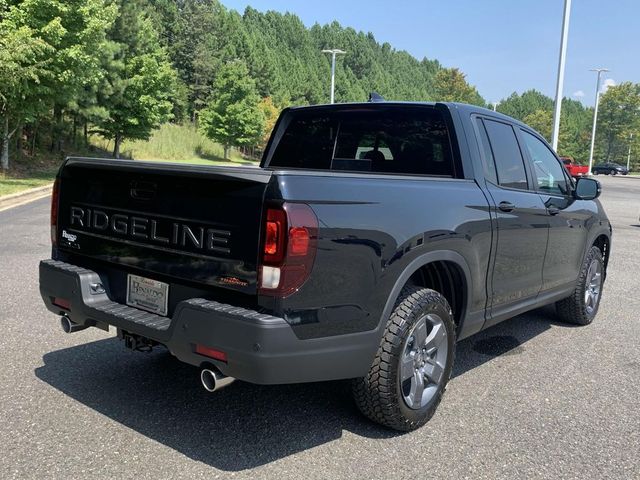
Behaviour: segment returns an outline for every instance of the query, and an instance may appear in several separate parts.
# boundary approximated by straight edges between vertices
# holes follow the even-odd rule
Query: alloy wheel
[[[428,404],[437,392],[443,379],[447,360],[448,348],[448,334],[444,323],[441,317],[435,314],[427,314],[419,319],[413,327],[405,343],[400,366],[400,386],[403,398],[407,406],[412,409],[419,409]]]

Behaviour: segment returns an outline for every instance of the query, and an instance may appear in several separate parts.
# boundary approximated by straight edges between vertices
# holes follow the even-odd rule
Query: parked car
[[[457,341],[523,312],[554,303],[560,318],[577,325],[589,325],[597,315],[610,254],[612,227],[598,199],[601,185],[591,177],[573,181],[543,137],[517,120],[483,108],[462,104],[373,102],[284,109],[258,168],[194,166],[136,161],[67,158],[60,170],[53,189],[51,217],[52,258],[40,262],[40,293],[47,308],[59,316],[64,332],[71,333],[90,327],[115,328],[126,347],[143,352],[164,345],[177,359],[200,368],[200,381],[205,389],[213,392],[238,379],[259,384],[279,384],[351,379],[355,402],[366,416],[388,427],[408,431],[423,425],[435,412],[452,372]]]
[[[569,156],[561,156],[560,159],[564,165],[564,166],[571,176],[575,178],[588,175],[589,174],[589,170],[588,166],[584,166],[579,164],[575,162],[573,158]]]
[[[600,164],[592,166],[592,173],[595,175],[601,174],[610,175],[614,175],[618,174],[627,175],[630,171],[624,166],[620,165],[616,163],[604,163]]]

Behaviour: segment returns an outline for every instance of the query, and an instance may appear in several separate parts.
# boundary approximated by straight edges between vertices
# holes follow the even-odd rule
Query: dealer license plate
[[[145,310],[159,315],[166,316],[168,307],[168,284],[147,278],[129,274],[128,277],[126,302],[130,306]]]

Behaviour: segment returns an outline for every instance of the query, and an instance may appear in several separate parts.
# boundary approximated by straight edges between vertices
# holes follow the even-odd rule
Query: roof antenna
[[[369,95],[368,103],[369,102],[371,103],[376,102],[384,102],[385,100],[381,95],[376,92],[371,92]]]

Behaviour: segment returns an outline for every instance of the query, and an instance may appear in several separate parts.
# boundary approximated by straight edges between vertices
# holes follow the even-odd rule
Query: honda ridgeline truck
[[[259,167],[208,167],[134,161],[68,158],[60,169],[53,194],[51,216],[52,258],[40,263],[40,291],[47,308],[60,317],[65,332],[114,326],[127,347],[141,351],[164,345],[177,359],[200,368],[203,387],[212,392],[237,379],[262,385],[352,379],[355,402],[368,418],[394,429],[411,431],[434,415],[452,371],[456,342],[515,315],[554,302],[560,318],[581,326],[592,322],[598,310],[611,246],[611,226],[598,199],[601,185],[591,178],[571,179],[556,154],[536,131],[509,117],[479,107],[449,103],[376,102],[289,108],[281,114]]]

